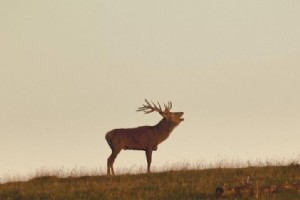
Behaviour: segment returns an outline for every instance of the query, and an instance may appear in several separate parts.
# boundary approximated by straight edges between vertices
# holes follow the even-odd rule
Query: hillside
[[[228,187],[245,185],[248,178],[248,184],[250,184],[255,188],[261,188],[265,186],[279,186],[278,190],[271,194],[261,195],[258,199],[288,199],[293,200],[300,199],[300,192],[295,189],[286,189],[281,186],[295,183],[300,177],[300,169],[299,165],[293,165],[289,166],[277,166],[255,167],[240,168],[236,169],[224,168],[196,170],[187,170],[171,171],[149,174],[121,175],[113,177],[103,176],[90,176],[78,177],[60,178],[53,176],[36,177],[28,181],[6,183],[0,185],[0,200],[12,199],[16,200],[43,199],[105,199],[136,199],[138,200],[145,199],[216,199],[215,191],[217,186],[224,186]],[[255,195],[252,195],[249,199],[256,199]],[[232,199],[232,196],[227,199]]]

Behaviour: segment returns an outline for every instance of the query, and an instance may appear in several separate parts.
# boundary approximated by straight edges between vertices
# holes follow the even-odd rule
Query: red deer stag
[[[145,151],[147,160],[147,172],[150,173],[150,168],[152,157],[152,151],[156,151],[159,144],[168,138],[173,129],[183,121],[182,115],[185,113],[181,112],[170,112],[172,107],[172,103],[164,104],[165,109],[164,112],[158,102],[158,106],[151,102],[151,104],[145,99],[146,104],[136,110],[138,111],[142,111],[146,114],[156,111],[164,118],[155,126],[142,126],[134,128],[122,129],[115,129],[108,132],[105,137],[106,140],[112,150],[111,154],[107,160],[107,174],[110,175],[110,174],[114,175],[114,171],[113,166],[115,159],[122,149],[127,150],[141,150]]]

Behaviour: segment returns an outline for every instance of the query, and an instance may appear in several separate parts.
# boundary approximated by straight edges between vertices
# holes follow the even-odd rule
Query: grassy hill
[[[196,170],[183,170],[162,172],[149,174],[121,175],[112,177],[104,176],[90,176],[78,177],[60,178],[53,176],[36,177],[28,181],[20,182],[11,182],[0,185],[0,200],[5,200],[54,199],[83,199],[87,200],[92,199],[99,200],[103,199],[107,200],[112,199],[136,200],[147,199],[151,200],[160,199],[216,199],[215,190],[216,186],[236,186],[245,184],[248,176],[252,185],[256,187],[275,185],[283,185],[287,183],[291,183],[300,178],[300,169],[299,165],[292,165],[290,166],[274,166],[258,167],[236,168],[223,168]],[[260,199],[278,199],[300,200],[300,192],[291,190],[280,190],[269,197],[260,197]],[[254,196],[246,199],[256,199]]]

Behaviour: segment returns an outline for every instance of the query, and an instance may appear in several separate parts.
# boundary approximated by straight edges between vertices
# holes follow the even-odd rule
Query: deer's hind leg
[[[112,149],[112,152],[110,156],[108,157],[107,162],[107,175],[111,175],[112,172],[112,175],[115,175],[113,167],[114,162],[118,154],[120,153],[121,149]]]

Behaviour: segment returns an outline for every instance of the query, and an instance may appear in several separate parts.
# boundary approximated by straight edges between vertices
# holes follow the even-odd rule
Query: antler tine
[[[138,108],[137,111],[142,111],[146,114],[156,111],[158,112],[162,112],[160,104],[158,102],[159,106],[159,109],[151,100],[151,103],[146,99],[145,98],[146,106],[144,103],[143,106]],[[152,103],[152,105],[150,104]]]
[[[169,110],[171,110],[172,106],[172,102],[170,101],[168,102],[169,106]]]
[[[142,111],[146,114],[151,113],[149,112],[153,112],[153,110],[148,111],[146,110],[151,109],[151,105],[150,104],[147,100],[146,98],[145,101],[147,104],[148,105],[142,104],[144,105],[140,107],[136,110],[138,111]]]
[[[155,103],[152,101],[151,102],[152,104],[155,110],[155,111],[160,112],[162,111],[161,107],[159,103],[160,102],[157,102],[159,107],[157,107]]]
[[[168,101],[168,104],[164,104],[164,106],[166,110],[166,111],[170,111],[172,107],[172,102],[170,101]]]
[[[160,104],[157,100],[157,102],[159,106],[159,110],[162,111],[162,109]]]

